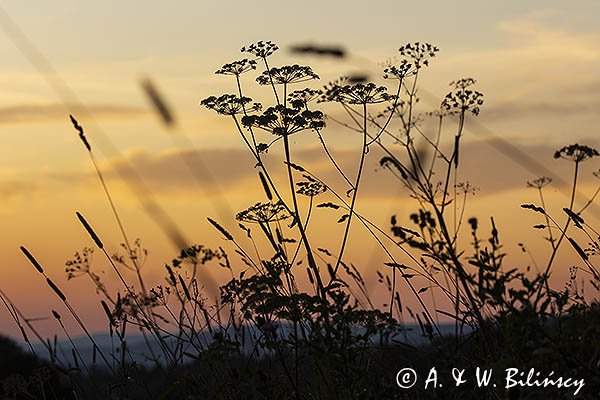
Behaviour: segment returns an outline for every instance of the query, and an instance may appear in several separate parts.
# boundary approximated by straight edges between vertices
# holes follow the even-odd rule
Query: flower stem
[[[341,246],[334,270],[333,269],[334,274],[333,279],[337,273],[337,272],[342,261],[342,259],[347,242],[351,223],[360,183],[367,151],[367,104],[363,102],[363,141],[357,176],[353,189],[353,194],[347,221]]]
[[[314,258],[314,255],[312,251],[300,216],[296,193],[295,192],[295,187],[291,165],[291,158],[289,140],[289,135],[285,134],[284,133],[283,138],[285,155],[291,194],[292,198],[296,222],[303,242],[306,249],[309,266],[313,271],[314,273],[319,293],[325,299],[325,294],[320,274]]]

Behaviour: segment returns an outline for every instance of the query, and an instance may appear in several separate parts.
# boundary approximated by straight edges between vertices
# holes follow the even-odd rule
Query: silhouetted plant
[[[139,240],[130,242],[83,130],[74,118],[70,118],[93,162],[124,242],[120,253],[111,253],[90,223],[78,212],[78,219],[97,249],[85,248],[65,264],[68,280],[87,276],[94,283],[114,349],[113,354],[104,354],[65,295],[25,246],[20,249],[90,339],[95,353],[92,364],[81,356],[56,309],[51,313],[71,343],[75,370],[67,374],[74,389],[92,398],[153,397],[153,389],[168,398],[273,398],[290,399],[405,398],[392,381],[398,366],[423,366],[426,361],[452,369],[457,358],[470,366],[546,363],[558,369],[585,375],[592,388],[600,385],[593,368],[599,361],[599,354],[584,350],[588,343],[598,347],[598,328],[582,329],[583,322],[598,320],[598,305],[584,295],[580,273],[585,272],[593,289],[600,292],[600,277],[592,259],[600,253],[598,232],[582,215],[600,192],[600,188],[581,209],[574,209],[581,163],[600,155],[594,148],[577,144],[559,149],[553,157],[574,161],[574,176],[569,204],[560,210],[564,223],[547,208],[543,192],[553,182],[544,176],[526,183],[537,191],[541,205],[526,203],[521,207],[540,216],[544,222],[533,226],[547,233],[551,252],[544,272],[509,265],[494,217],[488,223],[467,214],[467,203],[477,189],[461,179],[459,158],[467,115],[479,116],[484,95],[473,88],[477,82],[471,78],[456,79],[436,111],[419,111],[418,80],[438,51],[434,45],[417,42],[399,47],[399,59],[385,63],[382,73],[385,84],[336,78],[322,88],[302,87],[288,93],[290,85],[315,84],[319,77],[309,65],[270,66],[271,57],[279,48],[273,42],[261,41],[240,49],[254,56],[223,65],[216,73],[236,80],[237,93],[206,97],[199,104],[230,119],[254,160],[264,198],[235,215],[239,230],[230,231],[213,218],[207,220],[224,246],[216,248],[186,244],[165,267],[162,282],[148,289],[143,276],[148,253]],[[358,210],[366,166],[370,162],[389,174],[389,185],[401,185],[415,205],[411,213],[391,216],[388,227],[381,227]],[[347,249],[352,230],[358,223],[386,257],[380,265],[372,265],[387,300],[377,305],[358,267],[348,260]],[[350,176],[332,153],[322,132],[335,126],[349,130],[359,141],[355,176]],[[315,167],[297,163],[291,136],[302,132],[303,137],[317,139],[324,152],[323,159],[334,167],[335,177],[324,180],[320,163]],[[580,262],[569,269],[570,279],[563,291],[550,288],[549,273],[562,243],[567,241]],[[136,328],[145,340],[154,370],[148,371],[136,363],[128,345],[127,331]],[[201,279],[205,268],[222,268],[232,278],[212,294]],[[339,242],[334,250],[328,249],[313,222],[315,215],[328,222],[328,212]],[[501,388],[473,388],[471,394],[448,388],[448,398],[494,398],[505,395]],[[92,256],[96,249],[110,266],[120,285],[116,290],[105,285]],[[248,75],[256,69],[259,76],[248,81],[270,92],[264,106],[243,95]],[[4,383],[10,395],[45,380],[34,374],[31,379],[14,376]],[[52,367],[67,369],[72,365],[48,345]],[[278,145],[284,153],[283,165],[273,166],[265,161]],[[29,344],[27,333],[11,303],[1,298]],[[415,346],[408,338],[412,324],[424,340]],[[454,325],[453,334],[442,333],[440,317]],[[422,126],[426,120],[437,124],[437,131],[430,136]],[[96,353],[105,361],[107,371],[101,373],[95,364]],[[125,270],[136,274],[136,285],[126,280]],[[424,398],[432,394],[416,389],[411,395]],[[409,295],[415,299],[418,308],[407,307]],[[328,111],[341,108],[344,117]],[[568,361],[562,366],[558,354]],[[321,109],[312,109],[315,100]],[[449,141],[443,136],[450,129]]]

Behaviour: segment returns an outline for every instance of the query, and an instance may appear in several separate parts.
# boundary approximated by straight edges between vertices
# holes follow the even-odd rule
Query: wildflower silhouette
[[[261,203],[259,202],[243,211],[239,212],[236,216],[236,220],[243,222],[263,223],[268,224],[268,223],[283,220],[289,218],[290,216],[281,202],[275,202]]]
[[[258,42],[242,49],[256,57],[225,64],[216,73],[236,80],[238,93],[207,97],[199,103],[210,111],[231,118],[252,155],[264,199],[234,215],[242,236],[207,217],[223,247],[213,248],[186,244],[163,269],[163,281],[145,291],[141,268],[148,257],[140,242],[122,245],[125,254],[109,253],[110,240],[102,241],[81,213],[76,215],[119,279],[121,287],[106,286],[94,271],[91,250],[85,249],[64,265],[68,279],[88,276],[95,284],[113,351],[101,350],[66,295],[27,249],[20,249],[87,336],[94,350],[105,362],[108,372],[99,374],[71,341],[72,359],[63,356],[60,346],[40,338],[51,358],[51,366],[80,398],[189,398],[202,394],[202,398],[235,399],[241,398],[322,399],[430,398],[437,395],[417,384],[410,393],[398,390],[390,365],[431,365],[451,371],[457,360],[502,369],[511,364],[529,368],[552,364],[559,375],[585,378],[585,390],[596,393],[600,380],[593,366],[598,364],[597,346],[600,335],[600,307],[588,296],[600,293],[600,276],[593,260],[600,252],[598,230],[584,212],[600,192],[600,187],[584,205],[575,209],[580,164],[599,155],[593,147],[576,144],[556,150],[555,157],[575,162],[570,204],[561,205],[558,218],[542,194],[552,181],[544,176],[526,183],[539,193],[541,205],[527,202],[521,206],[545,221],[535,225],[552,243],[547,265],[536,264],[536,255],[530,254],[532,264],[507,266],[498,222],[467,215],[467,203],[476,188],[459,180],[458,157],[466,115],[478,115],[484,99],[471,78],[457,80],[437,111],[420,111],[417,81],[439,49],[431,44],[417,42],[400,47],[400,60],[382,66],[385,85],[343,79],[331,82],[322,90],[301,87],[288,94],[288,86],[319,78],[311,67],[295,65],[270,68],[267,60],[278,48],[273,42]],[[357,199],[369,160],[387,168],[385,187],[399,184],[415,208],[404,208],[385,228],[369,218],[367,208],[358,210]],[[331,122],[351,131],[348,142],[356,145],[355,176],[350,180],[326,144],[324,112],[337,106],[345,114],[327,114]],[[446,398],[481,398],[530,397],[528,393],[507,393],[501,388],[466,385],[444,388]],[[565,289],[549,288],[549,272],[563,241],[575,257]],[[293,134],[311,130],[301,140],[320,142],[325,154],[296,163]],[[377,246],[382,258],[354,265],[345,249],[368,246],[367,239]],[[138,329],[149,350],[143,356],[154,365],[153,371],[137,364],[128,333]],[[0,289],[0,304],[5,306],[27,342],[32,320],[22,315]],[[12,398],[15,385],[29,385],[23,397],[55,399],[72,398],[32,390],[32,382],[14,377],[2,384]],[[208,291],[202,273],[214,265],[231,278],[216,292]],[[260,89],[271,85],[264,108],[242,93],[247,81]],[[283,162],[268,162],[273,155],[264,153],[275,144],[282,145]],[[368,286],[369,279],[360,273],[375,268],[377,290]],[[364,233],[360,240],[349,240],[351,222]],[[558,389],[540,388],[546,398],[565,397]],[[53,309],[51,314],[70,340],[61,315]],[[439,124],[436,130],[424,129],[425,117]],[[314,100],[323,105],[323,111],[309,107]],[[528,254],[525,243],[518,247]],[[330,162],[336,169],[322,167]]]
[[[257,64],[256,60],[251,60],[244,58],[246,59],[237,60],[230,63],[224,64],[220,69],[215,72],[215,74],[224,75],[232,75],[238,77],[242,74],[257,68]]]
[[[335,83],[325,87],[325,90],[322,96],[324,101],[336,102],[344,104],[355,105],[375,104],[389,101],[395,98],[394,96],[387,93],[387,88],[384,86],[377,86],[376,84],[369,82],[371,83],[341,84]]]
[[[293,108],[306,108],[310,102],[317,100],[322,94],[322,91],[319,89],[303,88],[305,89],[298,90],[291,92],[288,96],[288,101]]]
[[[322,112],[317,110],[313,111],[303,108],[294,107],[299,104],[292,104],[292,107],[287,107],[282,105],[278,105],[267,108],[261,115],[245,115],[241,120],[242,124],[247,127],[256,127],[278,136],[288,136],[305,130],[322,128],[326,125],[323,119],[324,116]]]
[[[416,69],[420,69],[424,66],[428,66],[431,58],[435,57],[439,49],[438,47],[427,43],[416,42],[404,45],[399,48],[399,51],[401,55],[408,58],[412,60],[414,64]]]
[[[561,158],[564,159],[579,163],[600,155],[600,153],[595,149],[586,145],[574,144],[572,145],[566,146],[558,150],[554,154],[554,158],[557,159]]]
[[[297,182],[297,189],[296,193],[306,196],[310,197],[314,197],[319,195],[327,191],[327,186],[321,182],[316,180],[308,175],[304,175],[305,181]]]
[[[260,42],[253,43],[248,46],[242,47],[240,51],[245,52],[251,53],[257,57],[265,59],[271,55],[280,48],[277,45],[270,41],[258,41]]]
[[[213,249],[207,247],[203,245],[193,245],[188,247],[181,250],[180,254],[177,258],[172,260],[172,267],[179,268],[186,264],[199,265],[204,265],[215,259],[219,259],[223,258],[223,251],[221,250],[217,251]]]
[[[416,67],[406,59],[402,59],[398,65],[391,65],[391,62],[383,71],[383,79],[396,79],[403,80],[409,76],[417,74],[418,68]]]
[[[544,177],[537,178],[531,181],[527,181],[527,186],[531,188],[542,189],[547,186],[552,182],[552,179],[548,177],[542,176]]]
[[[73,260],[70,260],[65,263],[66,266],[65,271],[69,280],[85,274],[89,273],[91,268],[91,259],[94,249],[86,247],[80,252],[76,252]]]
[[[248,97],[242,97],[232,94],[224,94],[218,97],[211,96],[201,101],[200,104],[211,110],[215,111],[219,114],[233,116],[251,111],[258,111],[263,107],[258,103],[253,103],[251,106],[252,99]],[[245,106],[250,105],[250,108]]]
[[[442,107],[450,113],[465,113],[469,111],[474,115],[479,115],[480,111],[480,107],[483,103],[483,93],[468,88],[477,82],[472,78],[464,78],[457,81],[451,82],[449,86],[453,86],[456,90],[447,94],[442,102]]]
[[[320,79],[318,75],[314,73],[311,67],[294,64],[295,65],[288,65],[280,67],[274,67],[267,71],[265,71],[255,80],[261,85],[268,85],[272,84],[281,85],[304,82],[316,79]]]
[[[542,208],[544,209],[546,208],[546,204],[543,192],[543,189],[548,186],[552,182],[551,178],[543,176],[544,177],[537,178],[532,181],[528,181],[527,184],[528,187],[537,189]],[[555,240],[551,223],[549,216],[545,214],[545,219],[546,225],[540,228],[547,228],[548,232],[548,236],[547,239],[554,250],[555,244]]]

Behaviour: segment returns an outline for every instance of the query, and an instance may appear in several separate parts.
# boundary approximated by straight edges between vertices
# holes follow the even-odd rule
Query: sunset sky
[[[191,240],[213,246],[225,245],[206,221],[206,216],[219,217],[214,204],[226,200],[232,210],[228,220],[218,221],[241,237],[233,214],[264,198],[252,162],[231,122],[199,106],[204,97],[235,91],[234,80],[212,74],[223,64],[242,57],[239,48],[258,40],[273,40],[282,49],[272,57],[273,64],[310,64],[325,83],[346,74],[363,73],[382,84],[380,63],[398,55],[398,46],[415,41],[435,43],[441,50],[421,79],[423,110],[432,109],[449,90],[448,82],[467,76],[475,78],[486,99],[476,125],[467,125],[461,178],[480,188],[467,207],[466,217],[477,216],[487,231],[490,216],[494,216],[507,251],[514,252],[524,242],[542,265],[548,257],[541,233],[530,228],[541,221],[518,205],[539,200],[535,192],[526,188],[526,181],[540,176],[498,151],[498,137],[516,147],[569,182],[572,164],[551,158],[555,148],[577,142],[600,148],[599,132],[600,120],[600,1],[473,1],[315,1],[291,2],[273,1],[219,2],[209,1],[137,2],[56,0],[51,2],[0,1],[0,207],[0,286],[28,317],[47,317],[52,309],[62,307],[18,249],[23,244],[33,252],[95,331],[106,327],[97,297],[89,281],[65,279],[64,264],[77,250],[92,244],[75,217],[75,210],[85,214],[111,250],[116,252],[121,239],[90,161],[67,116],[73,112],[85,129],[131,237],[139,237],[151,252],[144,273],[155,284],[176,251],[148,216],[119,174],[125,158],[135,167],[161,205]],[[377,153],[368,157],[364,191],[358,202],[358,210],[387,230],[392,213],[405,223],[415,206],[403,189],[377,168]],[[383,255],[356,224],[348,256],[367,275],[376,294],[375,271],[382,268]],[[167,130],[153,111],[139,84],[150,77],[173,108],[179,130]],[[359,139],[330,123],[328,140],[343,166],[354,172]],[[326,176],[332,175],[313,134],[295,139],[295,156]],[[350,55],[339,61],[290,53],[290,46],[311,43],[343,46]],[[583,165],[581,193],[592,194],[600,181],[591,175],[600,166],[597,158]],[[204,179],[199,184],[186,166],[185,157],[196,167],[201,159],[219,185],[217,189]],[[559,258],[564,269],[556,271],[555,284],[560,288],[576,258],[566,247]],[[568,203],[563,189],[554,185],[548,191],[550,207],[559,210]],[[17,331],[4,308],[0,308],[0,333],[16,336]],[[99,253],[95,255],[96,265],[110,283],[114,277]],[[335,216],[319,214],[315,223],[320,230],[335,223]],[[39,322],[42,332],[49,335],[56,333],[55,324]],[[324,246],[339,246],[336,235],[324,235]],[[272,165],[281,165],[281,151],[269,152]],[[587,218],[600,222],[598,207]],[[215,271],[212,275],[222,282],[226,275],[223,271]],[[530,262],[516,254],[514,263]],[[245,75],[249,87],[255,75]],[[13,29],[15,23],[26,39]],[[88,112],[76,106],[79,101]]]

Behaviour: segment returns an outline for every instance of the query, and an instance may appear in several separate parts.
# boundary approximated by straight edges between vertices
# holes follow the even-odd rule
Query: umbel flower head
[[[241,52],[247,52],[252,54],[260,58],[265,58],[269,56],[280,48],[275,44],[270,41],[258,41],[260,42],[253,43],[248,46],[241,47]]]
[[[415,68],[418,69],[429,65],[429,59],[433,58],[439,50],[439,48],[428,43],[414,42],[416,43],[411,43],[401,46],[399,49],[400,54],[405,57],[412,60]]]
[[[322,95],[322,91],[318,89],[304,88],[305,89],[298,90],[291,92],[288,96],[288,100],[291,106],[295,108],[305,108],[308,103],[317,99]]]
[[[581,162],[594,157],[600,155],[600,153],[595,149],[586,145],[572,144],[573,145],[566,146],[558,150],[554,154],[554,158],[557,159],[561,158],[572,161],[577,162]]]
[[[73,260],[70,260],[65,263],[65,271],[67,275],[67,279],[69,280],[81,275],[91,272],[91,261],[93,253],[93,248],[84,247],[83,252],[76,252]]]
[[[465,113],[469,111],[474,115],[479,115],[480,111],[480,107],[483,103],[483,94],[468,88],[477,82],[472,78],[464,78],[457,81],[450,82],[450,86],[454,87],[455,91],[448,93],[442,101],[441,105],[449,114],[458,113]]]
[[[383,71],[384,73],[383,75],[384,79],[397,79],[401,80],[409,76],[416,74],[418,68],[416,67],[406,59],[402,59],[399,63],[395,64],[391,62],[387,62],[385,67]]]
[[[201,101],[200,104],[211,110],[212,110],[222,115],[228,115],[232,116],[246,112],[253,112],[258,111],[263,107],[258,103],[252,103],[252,99],[248,97],[242,97],[232,94],[224,94],[218,97],[211,96]]]
[[[249,127],[257,127],[278,136],[290,135],[304,130],[313,129],[319,129],[324,127],[323,114],[320,110],[312,111],[305,108],[295,107],[286,107],[282,105],[277,105],[266,109],[261,115],[249,115],[242,117],[242,125]]]
[[[243,211],[239,212],[236,216],[236,220],[241,222],[256,223],[269,223],[285,219],[290,217],[281,201],[274,203],[271,202],[267,203],[261,203],[259,202]]]
[[[344,84],[335,82],[325,87],[325,91],[322,97],[322,101],[326,101],[337,102],[347,104],[361,105],[379,103],[392,100],[394,96],[387,93],[387,88],[383,86],[378,86],[373,83],[366,83]],[[343,78],[341,82],[345,81]]]
[[[402,60],[398,65],[391,65],[383,69],[383,79],[403,79],[410,75],[414,75],[417,70],[416,68],[412,69],[412,64],[406,60]]]
[[[552,182],[552,179],[548,177],[544,176],[537,178],[532,181],[527,181],[527,187],[538,189],[542,189],[548,185]]]
[[[234,61],[230,63],[224,64],[220,69],[215,72],[215,74],[226,75],[231,75],[238,76],[242,74],[251,70],[255,70],[257,68],[257,64],[256,60],[250,60],[245,58],[243,59]]]
[[[408,103],[404,100],[399,100],[393,104],[388,105],[375,116],[378,118],[382,118],[386,117],[391,113],[398,117],[402,117],[407,116],[408,112]],[[415,123],[419,115],[414,115]]]
[[[255,80],[261,85],[277,84],[287,84],[303,82],[315,79],[319,79],[319,76],[308,66],[302,66],[296,64],[292,65],[288,65],[280,67],[274,67],[267,71],[265,71]]]
[[[305,196],[312,197],[319,195],[327,191],[327,187],[321,182],[315,179],[308,175],[302,175],[307,181],[302,181],[295,183],[298,187],[296,193],[300,194]]]

